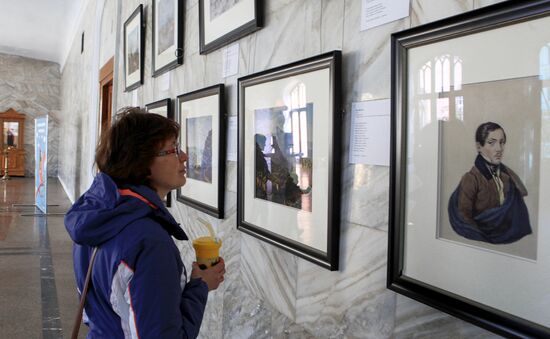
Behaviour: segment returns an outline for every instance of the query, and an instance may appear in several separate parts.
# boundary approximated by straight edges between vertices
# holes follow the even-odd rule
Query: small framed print
[[[224,89],[223,83],[178,96],[176,101],[177,113],[177,120],[181,126],[180,145],[188,156],[187,165],[187,183],[177,191],[177,200],[194,208],[220,219],[224,217],[225,160],[226,143],[225,139],[226,121]]]
[[[169,119],[174,119],[174,116],[172,108],[172,101],[169,97],[165,99],[159,100],[145,105],[147,112],[161,115]],[[169,192],[166,197],[164,202],[167,207],[172,207],[172,192]]]
[[[509,1],[392,34],[392,136],[390,180],[390,215],[388,265],[388,288],[507,337],[550,337],[549,299],[550,261],[550,211],[547,207],[550,200],[550,181],[542,174],[550,172],[550,1]]]
[[[143,84],[144,64],[144,46],[145,42],[144,33],[143,4],[140,4],[124,24],[124,69],[125,91],[130,91],[138,87]]]
[[[182,64],[183,62],[183,56],[184,4],[184,0],[153,0],[152,7],[152,35],[152,76],[156,77]]]
[[[263,0],[229,0],[225,1],[211,0],[199,0],[200,53],[205,54],[210,52],[241,38],[259,29],[263,26]]]
[[[239,139],[238,172],[237,228],[242,231],[286,250],[330,270],[338,270],[339,234],[340,151],[341,146],[340,129],[340,97],[341,51],[333,51],[328,53],[240,78],[238,82],[238,135]]]

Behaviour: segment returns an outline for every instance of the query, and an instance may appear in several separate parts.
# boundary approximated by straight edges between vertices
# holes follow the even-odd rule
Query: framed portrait
[[[263,0],[199,0],[200,51],[200,55],[208,53],[245,36],[259,29],[263,26]]]
[[[226,118],[224,88],[223,83],[178,96],[176,101],[177,111],[177,119],[181,127],[180,143],[182,148],[188,156],[187,165],[187,183],[177,191],[177,200],[203,212],[220,219],[224,217],[225,160],[226,144]]]
[[[184,51],[183,49],[184,11],[184,0],[153,0],[152,9],[152,76],[155,77],[164,73],[182,64]]]
[[[161,115],[165,117],[173,120],[174,116],[172,108],[172,101],[169,97],[165,99],[159,100],[145,105],[147,112]],[[172,192],[169,192],[164,200],[165,205],[168,207],[172,207]]]
[[[240,78],[238,82],[238,151],[237,228],[242,231],[330,270],[338,270],[340,203],[340,157],[341,151],[340,120],[341,51],[333,51],[328,53]]]
[[[506,337],[550,337],[550,288],[550,213],[550,180],[544,176],[550,169],[550,1],[505,2],[393,34],[392,39],[392,132],[390,187],[390,218],[388,262],[388,288]]]
[[[141,3],[124,24],[124,69],[125,91],[130,91],[138,87],[143,84],[144,64],[144,46],[145,42],[144,33],[143,5]]]
[[[16,121],[3,121],[3,145],[2,149],[10,147],[15,148],[20,147],[19,140],[19,127],[20,123]]]

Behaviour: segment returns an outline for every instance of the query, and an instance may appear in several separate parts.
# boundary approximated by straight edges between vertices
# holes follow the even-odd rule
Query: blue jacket
[[[188,240],[187,236],[164,206],[156,192],[145,186],[133,186],[125,187],[140,195],[157,208],[152,207],[137,197],[121,195],[115,183],[108,175],[100,173],[96,177],[89,190],[81,196],[65,216],[65,226],[75,244],[73,250],[74,267],[77,284],[80,292],[83,287],[93,247],[99,246],[92,274],[92,285],[88,292],[84,315],[90,330],[87,338],[194,338],[198,335],[207,299],[208,291],[206,283],[200,279],[193,279],[187,282],[187,275],[178,250],[171,236],[181,240]]]

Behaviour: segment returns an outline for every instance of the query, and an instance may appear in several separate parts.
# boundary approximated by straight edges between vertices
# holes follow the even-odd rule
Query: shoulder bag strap
[[[87,293],[90,284],[93,266],[95,259],[96,254],[98,250],[98,247],[95,247],[92,254],[89,265],[83,289],[81,294],[80,303],[77,315],[73,326],[73,330],[71,335],[71,339],[77,339],[80,326]]]

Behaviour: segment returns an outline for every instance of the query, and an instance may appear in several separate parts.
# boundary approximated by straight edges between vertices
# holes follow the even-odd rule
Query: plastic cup
[[[196,260],[198,264],[201,269],[205,269],[213,266],[219,262],[219,250],[223,242],[219,239],[213,238],[209,236],[204,236],[193,240],[193,246],[195,250],[196,254]]]

